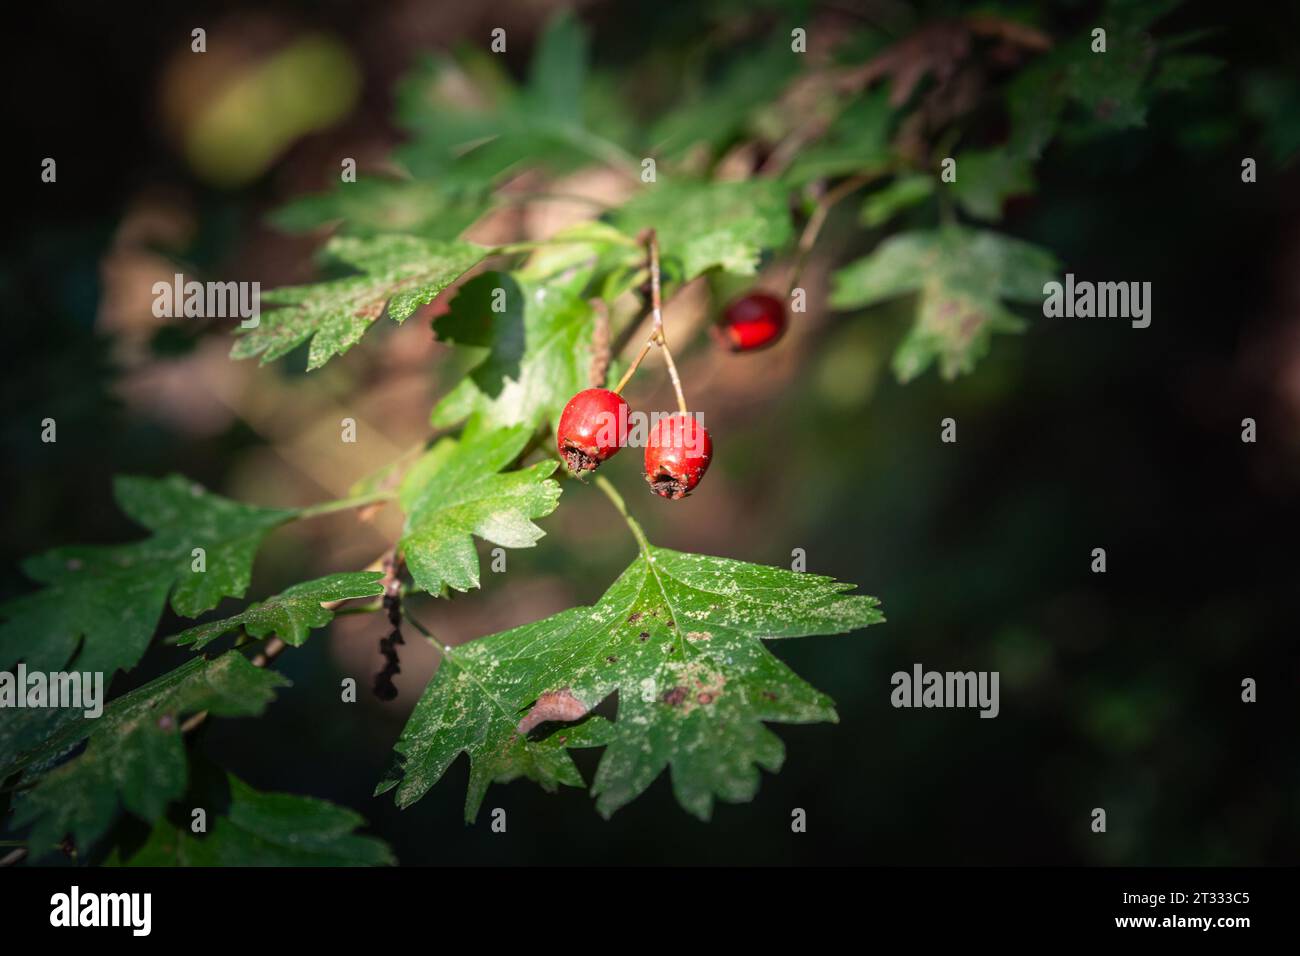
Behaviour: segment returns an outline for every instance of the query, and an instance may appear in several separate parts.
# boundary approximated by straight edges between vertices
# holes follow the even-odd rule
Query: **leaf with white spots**
[[[162,478],[118,477],[113,488],[121,510],[155,534],[146,540],[115,546],[63,547],[27,560],[22,569],[45,588],[0,605],[0,668],[23,660],[30,670],[60,670],[68,664],[76,651],[77,670],[112,672],[134,666],[149,643],[170,591],[173,611],[191,618],[217,605],[224,597],[241,597],[247,589],[254,557],[265,535],[297,514],[292,510],[252,507],[223,498],[178,475]],[[195,549],[203,549],[203,570],[196,570]]]
[[[648,227],[656,228],[663,261],[680,270],[682,278],[688,280],[715,267],[734,274],[754,275],[762,252],[784,246],[793,236],[788,186],[776,180],[758,179],[736,182],[668,181],[648,184],[613,215],[613,223],[631,237]]]
[[[435,595],[447,587],[465,591],[479,586],[479,559],[473,543],[474,535],[506,548],[532,547],[545,534],[532,520],[554,512],[561,490],[557,482],[548,477],[559,464],[552,458],[518,470],[501,472],[524,452],[533,430],[526,426],[497,429],[480,428],[479,419],[471,419],[459,438],[442,438],[411,467],[399,488],[399,501],[407,517],[399,546],[416,586]]]
[[[440,241],[405,235],[380,235],[366,238],[336,237],[326,246],[327,255],[358,270],[358,274],[310,285],[283,287],[262,294],[262,303],[279,307],[262,313],[257,327],[242,330],[230,354],[235,359],[261,356],[262,365],[279,358],[311,339],[307,367],[311,371],[349,350],[379,318],[386,314],[399,324],[493,252],[489,248],[462,241]]]
[[[1026,322],[1002,303],[1042,303],[1044,283],[1052,281],[1058,266],[1053,256],[1039,247],[993,232],[950,226],[943,229],[902,233],[883,241],[871,254],[840,269],[835,275],[830,304],[837,309],[857,309],[910,293],[917,293],[914,324],[894,355],[893,368],[900,381],[910,381],[937,361],[942,378],[950,379],[973,370],[976,361],[987,354],[994,332],[1022,332]]]
[[[396,746],[396,760],[378,792],[395,789],[398,805],[410,805],[435,784],[459,753],[469,753],[472,768],[465,814],[472,820],[490,782],[524,774],[545,784],[578,783],[564,749],[607,744],[592,786],[599,812],[607,816],[642,793],[661,772],[670,768],[674,793],[685,809],[706,820],[716,798],[735,803],[752,799],[759,785],[758,767],[778,771],[784,756],[783,744],[764,722],[798,723],[837,720],[832,701],[799,678],[763,645],[769,639],[849,632],[883,620],[875,598],[845,594],[853,586],[815,575],[647,546],[595,606],[573,609],[454,649],[430,683]],[[577,719],[617,691],[618,717],[611,723],[597,717],[544,734],[544,728]]]
[[[333,618],[333,612],[322,606],[323,603],[377,595],[383,593],[382,572],[363,571],[334,574],[296,585],[261,602],[252,604],[242,612],[231,617],[198,625],[179,634],[172,641],[177,644],[191,645],[196,652],[225,634],[242,629],[256,639],[274,634],[291,646],[302,646],[311,630],[326,626]]]
[[[465,806],[466,822],[474,821],[489,784],[527,777],[552,793],[561,785],[580,787],[584,784],[566,748],[588,738],[593,728],[606,723],[597,717],[582,725],[571,744],[564,729],[542,740],[532,740],[516,731],[524,712],[513,696],[503,697],[500,692],[513,689],[500,683],[508,673],[508,664],[497,660],[488,639],[448,650],[412,714],[395,749],[393,764],[375,791],[377,795],[396,788],[396,801],[402,808],[415,802],[436,782],[461,752],[470,754],[471,768]]]
[[[99,840],[123,809],[148,822],[161,816],[170,802],[183,794],[188,776],[181,728],[184,717],[204,710],[214,716],[254,716],[261,713],[279,688],[290,682],[275,672],[256,667],[235,650],[211,660],[197,658],[110,703],[99,718],[79,718],[34,751],[4,759],[4,775],[23,767],[44,767],[87,738],[85,751],[40,777],[33,788],[21,792],[14,802],[13,828],[32,827],[27,839],[33,858],[45,857],[68,834],[83,854]]]

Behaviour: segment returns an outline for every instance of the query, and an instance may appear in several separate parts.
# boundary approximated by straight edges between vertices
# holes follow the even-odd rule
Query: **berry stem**
[[[634,374],[651,347],[653,340],[648,338],[635,358],[612,391],[616,394],[620,394],[622,390]]]
[[[646,536],[639,524],[631,515],[622,496],[605,476],[599,474],[594,477],[594,483],[605,495],[611,502],[624,520],[637,542],[639,548],[647,558],[650,553],[650,545]]]
[[[663,349],[665,360],[675,392],[679,411],[684,414],[689,414],[677,368],[665,336],[662,309],[659,247],[655,230],[651,229],[647,231],[646,239],[649,261],[651,288],[651,301],[653,322],[650,341],[659,345]]]
[[[659,343],[664,351],[664,356],[675,392],[679,411],[683,414],[689,414],[689,410],[685,400],[678,372],[672,355],[660,329],[659,336]]]
[[[683,414],[690,414],[685,400],[680,378],[672,353],[668,345],[664,331],[659,250],[655,229],[647,229],[643,234],[648,256],[648,267],[651,289],[651,330],[640,351],[612,391],[616,394],[620,394],[653,345],[662,348],[675,393],[679,411]]]

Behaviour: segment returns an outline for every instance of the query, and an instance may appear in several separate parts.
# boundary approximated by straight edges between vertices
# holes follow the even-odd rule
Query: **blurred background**
[[[1300,445],[1300,173],[1290,159],[1300,147],[1300,8],[1189,4],[1167,16],[1171,32],[1211,27],[1198,48],[1226,61],[1218,74],[1154,102],[1144,127],[1049,150],[1037,169],[1038,191],[1008,204],[1001,229],[1048,247],[1079,277],[1153,282],[1154,322],[1141,332],[1118,320],[1033,320],[1027,335],[1001,337],[974,373],[949,384],[933,373],[899,386],[887,363],[909,320],[905,303],[854,315],[822,310],[829,269],[869,250],[882,234],[836,217],[805,275],[811,305],[777,349],[738,358],[711,347],[706,295],[685,296],[670,316],[693,403],[704,410],[719,452],[707,483],[682,503],[640,494],[637,455],[605,466],[657,544],[783,566],[803,547],[810,570],[853,582],[882,600],[889,623],[849,637],[783,642],[774,651],[839,704],[840,724],[775,728],[789,748],[785,766],[747,806],[718,805],[708,826],[679,810],[665,777],[606,823],[581,790],[546,795],[526,781],[492,788],[477,826],[462,824],[466,758],[409,811],[369,796],[436,659],[409,639],[395,702],[363,698],[339,720],[338,679],[354,675],[363,689],[380,666],[378,617],[347,617],[279,662],[294,684],[259,721],[209,721],[198,746],[256,788],[322,796],[357,808],[406,864],[534,862],[1020,864],[1293,864],[1300,842],[1294,610]],[[393,119],[401,82],[427,53],[484,44],[495,26],[508,30],[507,71],[521,77],[552,2],[229,3],[90,5],[51,0],[19,10],[4,40],[8,189],[0,280],[4,364],[4,596],[26,592],[18,560],[55,545],[125,541],[138,535],[111,502],[111,475],[183,472],[225,495],[259,504],[303,504],[335,497],[427,436],[430,406],[461,374],[423,314],[374,330],[349,354],[305,375],[301,355],[270,367],[229,360],[228,328],[153,317],[151,283],[174,273],[275,286],[311,280],[326,228],[291,233],[267,221],[275,209],[334,183],[343,155],[380,174],[406,135]],[[613,140],[690,92],[704,37],[750,36],[793,15],[827,32],[895,30],[957,9],[939,4],[580,3]],[[633,545],[595,490],[569,486],[537,549],[510,552],[507,574],[484,573],[484,590],[415,608],[443,639],[455,644],[595,599],[633,556]],[[364,523],[344,514],[279,530],[258,555],[250,599],[323,572],[369,565],[399,531],[393,508]],[[891,708],[889,675],[919,662],[930,669],[1001,671],[1001,716]],[[523,203],[475,225],[471,239],[546,234],[576,214],[570,202]],[[546,190],[617,199],[598,171],[578,169]],[[187,653],[158,647],[115,693],[177,665]],[[1093,4],[1058,5],[1043,28],[1086,28]],[[358,420],[358,445],[337,441],[342,417]],[[940,444],[939,421],[957,418],[958,444]],[[58,158],[57,185],[39,182],[44,156]],[[1259,183],[1241,183],[1242,157],[1259,160]],[[489,811],[507,809],[509,833],[491,834]],[[1089,573],[1092,548],[1107,548],[1108,573]],[[1240,703],[1242,678],[1259,681],[1259,703]],[[56,445],[38,441],[44,417],[60,422]],[[790,834],[791,808],[808,811],[808,833]],[[1091,808],[1107,808],[1108,833],[1089,831]],[[192,28],[207,30],[207,54],[190,54]],[[1242,418],[1258,420],[1258,443],[1240,441]],[[589,780],[596,754],[576,754]]]

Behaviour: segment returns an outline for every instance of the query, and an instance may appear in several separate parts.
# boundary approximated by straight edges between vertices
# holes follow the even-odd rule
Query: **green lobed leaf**
[[[388,866],[396,862],[389,846],[378,838],[353,833],[366,822],[358,813],[323,800],[281,793],[259,792],[234,776],[227,775],[229,801],[224,813],[214,817],[206,834],[195,834],[167,819],[158,820],[145,843],[124,864],[118,857],[109,861],[114,865],[139,866]]]
[[[588,729],[606,723],[595,716],[575,730],[572,742],[566,730],[542,740],[531,740],[515,731],[522,712],[514,699],[501,696],[495,682],[496,660],[476,650],[481,640],[469,645],[445,650],[438,671],[416,706],[396,746],[393,763],[376,790],[376,796],[397,787],[396,802],[403,808],[415,802],[438,780],[462,751],[471,755],[471,768],[464,811],[466,823],[474,821],[490,783],[506,783],[521,777],[533,780],[549,793],[562,786],[583,787],[584,783],[568,752],[568,745],[583,746],[578,741],[602,742]]]
[[[469,753],[471,766],[465,816],[472,821],[491,780],[523,774],[552,787],[558,782],[577,784],[561,749],[606,745],[592,788],[599,812],[608,816],[643,792],[662,771],[671,768],[673,790],[684,809],[708,820],[715,798],[735,803],[752,799],[759,783],[758,766],[776,772],[783,761],[784,746],[763,722],[796,723],[837,720],[831,700],[800,679],[763,646],[768,639],[848,632],[883,620],[875,598],[844,594],[851,587],[826,577],[647,546],[595,606],[577,608],[455,648],[447,654],[396,744],[394,764],[376,792],[395,790],[398,805],[407,806],[424,796],[461,752]],[[617,690],[617,721],[592,718],[539,739],[529,734],[540,721],[573,721]]]
[[[679,262],[685,281],[715,267],[737,274],[754,275],[762,252],[784,246],[793,235],[789,206],[788,187],[774,180],[758,179],[739,182],[709,182],[668,179],[647,185],[612,216],[614,224],[632,237],[647,227],[656,227],[662,257]]]
[[[548,478],[559,462],[551,458],[526,468],[500,473],[524,452],[533,430],[526,426],[498,429],[481,427],[478,419],[471,419],[459,439],[442,438],[411,467],[399,488],[399,500],[407,518],[399,545],[417,587],[437,595],[445,586],[463,591],[479,586],[479,559],[473,543],[474,535],[507,548],[532,547],[545,533],[530,520],[548,515],[556,508],[561,490],[557,482]]]
[[[1022,332],[1025,322],[1001,303],[1041,303],[1043,284],[1051,281],[1058,267],[1052,255],[1041,248],[995,233],[954,226],[938,230],[901,233],[881,243],[871,254],[840,269],[833,277],[832,307],[844,310],[866,307],[900,295],[918,293],[914,325],[894,356],[894,370],[900,381],[909,381],[937,361],[944,379],[971,371],[979,358],[986,354],[994,332]]]
[[[958,204],[972,217],[990,221],[1000,220],[1005,199],[1032,191],[1035,185],[1031,163],[1026,157],[999,150],[969,150],[958,155],[957,162],[957,179],[950,185]]]
[[[724,146],[753,121],[753,117],[779,95],[800,67],[801,56],[791,52],[788,33],[775,35],[760,48],[744,50],[723,68],[715,82],[700,87],[695,95],[678,104],[655,123],[649,135],[658,156],[678,157],[701,142],[714,150]],[[713,69],[716,57],[698,60]]]
[[[607,223],[593,220],[578,222],[561,229],[548,239],[537,242],[525,264],[515,271],[518,276],[535,283],[562,281],[572,295],[582,294],[584,285],[596,274],[621,267],[643,269],[645,264],[645,247]]]
[[[1155,69],[1160,47],[1147,33],[1153,23],[1175,6],[1177,0],[1111,0],[1093,25],[1106,30],[1106,52],[1093,53],[1091,27],[1042,56],[1023,71],[1007,87],[1007,100],[1013,129],[1006,154],[1035,160],[1054,137],[1067,108],[1071,103],[1082,113],[1081,120],[1065,130],[1071,139],[1080,140],[1145,124],[1151,94],[1167,87],[1169,75],[1163,84]],[[1174,83],[1183,81],[1186,68],[1174,67]]]
[[[885,186],[868,194],[863,204],[860,216],[862,224],[869,227],[880,226],[901,212],[925,201],[934,195],[935,181],[933,176],[924,174],[911,174],[897,177]]]
[[[237,615],[220,620],[197,625],[176,636],[172,642],[182,645],[192,645],[195,651],[201,650],[219,637],[242,628],[252,637],[261,638],[274,634],[291,646],[300,646],[306,641],[309,631],[326,626],[333,618],[333,611],[323,607],[321,603],[383,594],[382,572],[361,571],[334,574],[296,585],[264,601],[253,604]]]
[[[862,173],[878,173],[888,168],[893,158],[890,139],[895,114],[889,103],[887,90],[880,89],[864,95],[849,105],[833,122],[825,135],[799,151],[784,177],[789,183],[802,184],[823,178]]]
[[[560,123],[579,124],[582,119],[582,98],[587,71],[587,40],[585,28],[570,11],[560,11],[549,20],[536,46],[530,65],[525,104],[530,115],[542,116]]]
[[[500,56],[475,46],[459,50],[455,58],[441,53],[422,56],[399,81],[395,90],[395,121],[405,130],[411,141],[395,153],[399,163],[420,178],[436,179],[440,183],[459,186],[490,181],[491,175],[473,180],[461,175],[455,159],[471,151],[474,144],[490,141],[500,134],[499,111],[510,106],[517,96],[516,86]]]
[[[588,43],[584,26],[570,13],[562,10],[551,18],[534,48],[527,84],[517,87],[499,64],[500,57],[477,50],[462,51],[455,63],[444,59],[425,62],[402,86],[399,96],[399,118],[416,135],[396,152],[396,160],[419,177],[436,177],[447,185],[476,186],[499,180],[527,164],[563,173],[594,161],[627,163],[631,160],[610,137],[610,122],[626,115],[627,109],[609,101],[609,92],[588,77],[586,66]]]
[[[438,180],[384,179],[360,176],[355,182],[335,184],[329,191],[299,197],[276,209],[268,218],[271,223],[285,232],[296,233],[309,231],[339,222],[347,235],[367,237],[387,233],[395,233],[437,240],[453,240],[487,211],[491,201],[485,188],[450,189]]]
[[[360,270],[361,274],[310,285],[279,288],[263,294],[262,302],[279,307],[262,313],[258,327],[241,331],[230,355],[238,359],[260,356],[262,364],[279,359],[310,338],[308,369],[315,369],[354,346],[376,320],[385,314],[400,323],[492,253],[489,248],[462,241],[439,241],[401,235],[384,235],[367,238],[337,237],[328,242],[326,254]]]
[[[485,426],[537,425],[556,420],[568,399],[589,384],[596,313],[581,293],[592,271],[581,267],[571,277],[544,283],[531,281],[517,274],[490,272],[474,278],[458,292],[447,313],[433,322],[438,339],[461,345],[487,348],[487,355],[436,406],[431,419],[435,426],[453,425],[478,412]]]
[[[82,718],[60,729],[56,735],[33,752],[22,754],[5,770],[5,775],[20,767],[45,764],[87,739],[84,752],[40,777],[32,788],[14,798],[12,828],[33,826],[27,838],[33,860],[46,855],[69,833],[83,854],[110,828],[121,808],[148,822],[157,819],[185,790],[187,774],[181,727],[183,717],[203,710],[214,716],[253,716],[261,713],[279,688],[290,682],[275,672],[256,667],[234,650],[212,660],[197,658],[110,703],[98,719]]]
[[[112,672],[134,666],[147,648],[170,591],[172,608],[182,616],[193,617],[216,606],[223,597],[241,597],[247,589],[254,556],[267,532],[296,516],[297,511],[247,506],[211,493],[180,475],[163,478],[117,477],[113,489],[119,507],[135,521],[155,533],[148,539],[123,545],[58,548],[24,562],[24,572],[45,588],[0,605],[0,661],[7,665],[23,660],[31,670],[59,670],[68,664],[81,641],[75,664],[78,670]],[[196,547],[204,549],[206,571],[193,571]]]

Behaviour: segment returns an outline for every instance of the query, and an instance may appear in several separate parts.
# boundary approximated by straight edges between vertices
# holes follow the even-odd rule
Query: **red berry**
[[[645,453],[645,478],[655,493],[670,499],[679,499],[686,496],[696,487],[708,468],[712,455],[712,442],[708,432],[693,416],[682,412],[662,418],[652,427]]]
[[[720,341],[734,352],[747,352],[763,348],[776,342],[786,330],[787,320],[784,302],[771,294],[760,292],[751,292],[734,300],[729,304],[716,328],[716,332]]]
[[[627,433],[628,404],[621,395],[605,388],[590,388],[578,393],[571,398],[562,412],[557,431],[557,448],[570,471],[581,474],[592,470],[618,451]]]

